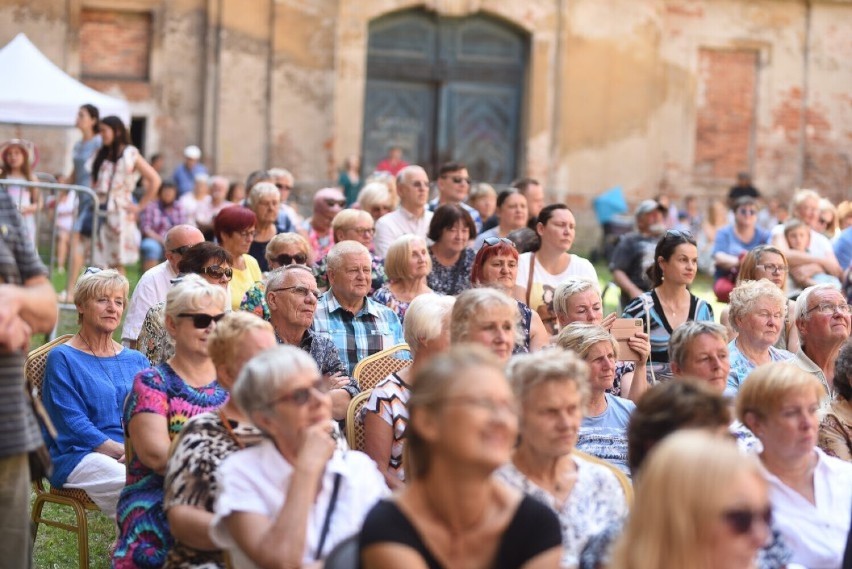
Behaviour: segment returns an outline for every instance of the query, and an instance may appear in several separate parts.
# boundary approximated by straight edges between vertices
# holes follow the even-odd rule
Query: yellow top
[[[247,291],[253,286],[255,282],[262,280],[262,273],[256,259],[248,254],[241,255],[247,267],[243,270],[233,269],[233,277],[229,284],[232,307],[234,311],[239,310],[240,304]]]

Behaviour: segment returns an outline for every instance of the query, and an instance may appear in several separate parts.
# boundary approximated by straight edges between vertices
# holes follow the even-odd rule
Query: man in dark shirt
[[[622,235],[614,251],[610,264],[613,280],[621,289],[621,306],[623,307],[643,292],[649,290],[650,284],[646,277],[645,272],[653,262],[653,254],[659,238],[665,231],[664,217],[666,213],[666,208],[654,200],[645,200],[639,204],[635,212],[636,226],[636,231]]]
[[[47,277],[47,271],[37,254],[14,203],[7,193],[0,191],[0,505],[0,558],[5,567],[30,567],[32,547],[29,518],[30,483],[28,454],[43,445],[41,434],[25,393],[23,367],[32,333],[50,333],[57,320],[56,294]]]

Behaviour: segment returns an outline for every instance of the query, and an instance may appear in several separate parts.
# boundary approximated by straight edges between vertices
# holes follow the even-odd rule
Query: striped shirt
[[[402,326],[396,314],[390,309],[375,302],[369,298],[365,298],[364,304],[357,314],[353,314],[341,306],[334,296],[331,290],[320,296],[311,329],[318,335],[328,337],[333,341],[350,377],[358,361],[378,352],[404,342]]]

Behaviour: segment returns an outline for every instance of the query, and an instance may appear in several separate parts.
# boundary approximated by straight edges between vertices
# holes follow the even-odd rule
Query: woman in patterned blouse
[[[498,475],[509,484],[551,507],[559,516],[563,540],[562,567],[576,567],[580,553],[588,538],[614,522],[622,519],[627,511],[627,499],[618,479],[611,469],[574,453],[584,407],[589,395],[588,380],[589,368],[580,358],[571,352],[555,350],[518,356],[510,363],[507,372],[520,407],[519,422],[520,443],[516,448],[511,462],[498,471]]]
[[[412,365],[390,375],[374,388],[367,404],[364,418],[365,436],[365,452],[376,462],[390,488],[395,489],[402,486],[405,478],[402,462],[403,441],[408,419],[406,404],[409,399],[414,376],[433,356],[446,350],[449,346],[449,321],[455,297],[426,294],[418,297],[410,304],[404,327],[404,335],[413,357]]]
[[[457,204],[445,204],[436,209],[429,228],[428,238],[434,242],[429,251],[432,262],[432,270],[427,279],[429,287],[440,294],[457,295],[471,286],[470,275],[476,253],[467,245],[476,234],[476,227],[469,213]]]
[[[388,249],[385,261],[385,271],[389,280],[381,287],[373,293],[373,300],[392,309],[403,323],[409,305],[417,296],[433,292],[427,283],[427,278],[433,268],[425,241],[420,237],[408,234],[397,238]]]

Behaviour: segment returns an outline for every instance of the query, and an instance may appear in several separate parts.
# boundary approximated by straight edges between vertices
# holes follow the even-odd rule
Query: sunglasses
[[[205,329],[209,327],[212,322],[219,322],[225,315],[225,313],[221,313],[217,315],[213,315],[197,313],[181,313],[176,316],[184,318],[192,318],[193,326],[197,329]]]
[[[328,207],[333,207],[338,206],[342,208],[346,207],[346,200],[345,200],[324,199],[325,203]]]
[[[273,260],[281,266],[288,266],[294,263],[300,265],[305,265],[307,260],[307,256],[302,253],[298,253],[294,255],[283,254],[276,256]]]
[[[513,248],[517,248],[516,247],[515,243],[509,239],[505,238],[497,237],[490,237],[483,240],[484,245],[489,246],[494,246],[503,243],[509,245]]]
[[[207,275],[213,278],[218,279],[226,278],[229,282],[232,278],[233,274],[233,268],[224,268],[218,265],[212,265],[203,269],[203,272]]]
[[[741,208],[737,210],[741,215],[745,215],[749,216],[757,214],[757,210],[753,208]]]
[[[186,251],[192,246],[190,245],[185,245],[169,250],[169,252],[182,256],[186,253]]]
[[[767,527],[771,523],[772,517],[772,511],[768,506],[765,510],[754,511],[747,509],[738,509],[726,511],[722,515],[723,519],[735,534],[739,535],[743,535],[751,531],[755,522],[759,521],[764,523]]]
[[[469,178],[458,176],[451,176],[450,178],[453,183],[457,184],[466,183],[467,185],[471,185],[473,181]]]
[[[326,383],[323,378],[317,378],[310,387],[296,389],[289,393],[278,398],[274,399],[270,402],[270,408],[279,403],[290,402],[299,407],[304,406],[310,399],[314,393],[324,394],[328,391]]]
[[[695,241],[695,239],[691,232],[686,230],[673,229],[666,231],[665,237],[672,237],[684,239],[693,242]]]

